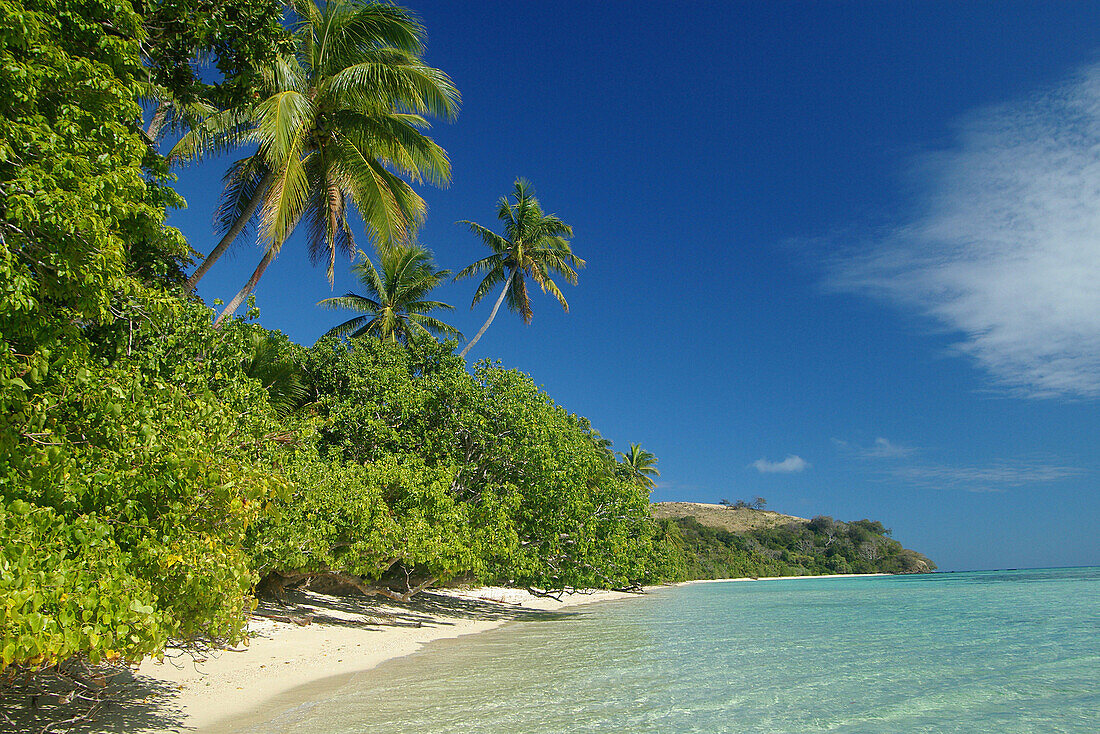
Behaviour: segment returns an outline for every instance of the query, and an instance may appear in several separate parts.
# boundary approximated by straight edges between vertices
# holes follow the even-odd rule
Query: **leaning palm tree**
[[[619,453],[623,463],[634,479],[641,487],[651,488],[656,485],[651,477],[660,476],[660,472],[655,466],[658,460],[655,455],[641,448],[640,444],[631,443],[630,448],[630,453]]]
[[[421,62],[424,29],[410,12],[389,4],[344,0],[297,0],[292,4],[297,16],[292,30],[296,51],[264,69],[265,96],[250,104],[212,114],[187,134],[173,150],[172,157],[184,160],[248,143],[257,146],[254,153],[234,163],[226,176],[226,191],[217,216],[223,238],[188,282],[192,288],[251,222],[257,222],[266,251],[249,280],[216,320],[216,326],[233,313],[251,292],[288,237],[304,218],[308,223],[308,249],[313,262],[326,260],[331,284],[337,251],[353,257],[356,250],[347,218],[350,204],[354,204],[374,241],[384,244],[407,241],[424,216],[424,203],[404,178],[445,185],[451,173],[446,152],[420,131],[428,127],[424,114],[450,119],[457,113],[459,94],[446,74]]]
[[[359,337],[369,335],[392,341],[408,342],[418,336],[428,334],[447,337],[462,338],[461,331],[427,314],[439,310],[454,310],[449,304],[423,299],[427,294],[452,274],[449,270],[435,270],[430,251],[418,245],[401,246],[380,247],[379,256],[381,274],[365,254],[361,253],[361,260],[351,268],[366,290],[367,296],[348,292],[344,296],[321,300],[318,305],[333,309],[350,309],[364,314],[344,322],[330,330],[326,335]]]
[[[572,237],[572,229],[554,214],[544,214],[528,182],[522,178],[516,180],[512,198],[502,197],[498,204],[498,218],[504,222],[504,236],[499,235],[472,221],[461,221],[493,251],[490,256],[477,261],[458,273],[456,280],[484,274],[473,298],[471,307],[475,306],[495,287],[503,283],[503,288],[486,322],[459,355],[464,357],[485,332],[494,319],[502,303],[506,301],[510,310],[518,312],[526,323],[530,323],[533,315],[526,281],[529,277],[545,292],[551,293],[568,312],[568,304],[557,285],[550,278],[550,273],[560,274],[570,283],[576,285],[577,269],[583,268],[585,262],[573,254],[567,237]]]

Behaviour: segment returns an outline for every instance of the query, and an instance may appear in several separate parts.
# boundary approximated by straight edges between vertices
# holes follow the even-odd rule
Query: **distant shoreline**
[[[699,579],[679,582],[670,586],[692,585],[696,584],[756,581],[768,581],[806,579],[862,578],[867,577],[890,576],[897,575],[886,573],[866,573],[860,574],[855,573],[851,574],[834,574],[791,576],[746,577],[715,579]]]

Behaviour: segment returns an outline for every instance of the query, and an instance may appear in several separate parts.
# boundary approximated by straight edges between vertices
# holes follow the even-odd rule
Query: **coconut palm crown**
[[[500,235],[473,221],[462,221],[493,253],[469,266],[455,276],[457,280],[483,275],[473,297],[471,307],[475,306],[494,288],[503,284],[503,288],[486,322],[460,354],[464,357],[492,323],[502,303],[506,302],[510,310],[520,314],[525,323],[530,323],[533,315],[527,284],[529,278],[543,290],[554,296],[568,312],[568,303],[557,285],[550,277],[551,272],[558,274],[571,284],[577,284],[577,270],[584,267],[585,261],[574,255],[567,238],[573,236],[572,228],[554,214],[544,214],[529,182],[521,178],[516,180],[511,198],[503,197],[499,200],[497,217],[504,223],[504,235]]]
[[[639,485],[650,489],[656,484],[651,477],[660,477],[660,472],[655,466],[658,460],[654,454],[641,448],[640,444],[631,443],[629,453],[618,452],[623,462]]]
[[[445,151],[420,131],[428,127],[425,114],[451,120],[458,111],[459,93],[445,73],[422,63],[424,29],[410,12],[393,5],[352,0],[296,0],[292,4],[295,53],[283,56],[263,72],[266,94],[246,105],[212,114],[186,134],[169,156],[182,161],[244,145],[255,146],[252,154],[236,162],[226,175],[226,191],[216,217],[224,237],[189,281],[191,288],[251,222],[257,222],[265,253],[251,278],[218,318],[218,322],[236,311],[300,221],[307,221],[309,257],[315,262],[326,261],[331,284],[337,252],[353,257],[356,250],[347,217],[352,204],[364,221],[370,238],[378,244],[408,242],[424,216],[425,204],[405,179],[442,185],[449,181],[450,163]]]
[[[462,338],[462,334],[455,328],[429,315],[433,311],[454,309],[448,304],[423,298],[451,274],[450,270],[436,270],[429,250],[417,245],[397,246],[379,248],[380,272],[364,253],[352,269],[366,290],[366,296],[349,292],[343,296],[321,300],[318,305],[332,309],[349,309],[365,314],[348,320],[331,329],[326,335],[359,337],[367,335],[406,343],[419,336],[431,334],[436,336]]]

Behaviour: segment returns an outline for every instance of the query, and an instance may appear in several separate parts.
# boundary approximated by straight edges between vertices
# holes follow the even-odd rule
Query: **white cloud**
[[[859,458],[870,459],[888,459],[905,458],[917,452],[919,448],[899,444],[882,437],[877,437],[870,446],[862,446],[835,437],[831,439],[833,443],[840,451],[853,454]]]
[[[874,444],[870,447],[861,450],[859,454],[865,458],[901,458],[909,456],[916,452],[917,448],[901,445],[893,442],[883,437],[875,438]]]
[[[956,147],[919,162],[925,194],[922,213],[862,251],[840,258],[831,284],[842,290],[874,295],[924,314],[962,337],[956,346],[985,369],[999,388],[1028,397],[1100,397],[1100,67],[1088,67],[1061,86],[1012,104],[979,111],[961,123]]]
[[[754,468],[761,473],[796,473],[801,472],[810,467],[810,464],[800,457],[792,454],[781,461],[772,462],[762,458],[752,463],[750,467]]]
[[[915,486],[938,489],[959,489],[978,492],[1001,491],[1005,489],[1034,484],[1048,483],[1084,474],[1082,470],[1077,468],[1044,463],[1021,461],[1012,462],[1001,461],[985,466],[926,465],[901,467],[890,471],[888,476],[905,481]]]

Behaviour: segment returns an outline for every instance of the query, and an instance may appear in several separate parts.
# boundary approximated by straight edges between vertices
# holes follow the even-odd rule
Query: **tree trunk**
[[[189,291],[193,291],[201,279],[206,273],[231,245],[254,214],[274,178],[275,174],[269,171],[260,182],[242,214],[226,233],[218,244],[204,260],[188,280],[186,286]]]
[[[505,297],[513,279],[516,271],[512,270],[506,282],[501,294],[498,298],[487,320],[475,336],[458,355],[464,358],[469,351],[485,332],[495,317]]]
[[[217,329],[227,317],[231,317],[253,290],[266,269],[274,259],[280,247],[271,245],[245,285],[225,308],[215,321],[213,326]]]
[[[165,101],[161,101],[158,105],[147,129],[147,135],[152,142],[154,147],[160,135],[160,133],[167,119],[169,103]]]

